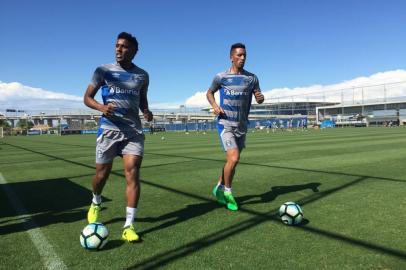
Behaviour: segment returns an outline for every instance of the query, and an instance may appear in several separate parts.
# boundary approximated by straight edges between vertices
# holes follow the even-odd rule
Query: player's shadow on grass
[[[188,220],[194,218],[201,216],[208,213],[213,210],[221,206],[216,202],[212,201],[208,202],[194,204],[190,204],[183,208],[157,217],[140,217],[136,219],[136,222],[162,223],[158,225],[138,232],[141,237],[149,233],[167,228],[183,222]],[[105,222],[105,224],[113,223],[119,221],[124,221],[123,217],[118,219],[113,219],[109,221]]]
[[[311,183],[303,184],[299,185],[281,186],[275,186],[271,187],[271,190],[261,194],[257,195],[249,195],[241,196],[236,198],[237,202],[241,205],[255,204],[260,203],[265,203],[273,201],[277,196],[287,193],[295,192],[303,190],[310,189],[314,192],[318,192],[319,191],[318,187],[322,184],[320,183],[313,182]]]
[[[0,184],[0,206],[1,204],[0,217],[1,221],[0,226],[0,235],[17,232],[25,230],[57,223],[68,223],[86,219],[87,208],[85,210],[77,208],[87,207],[91,200],[91,191],[71,181],[67,178],[58,178],[54,179],[38,180],[24,182]],[[106,197],[102,201],[110,201]]]
[[[190,204],[183,208],[157,217],[152,217],[142,218],[138,221],[145,222],[158,222],[167,221],[159,225],[139,232],[143,235],[170,227],[188,220],[194,218],[204,215],[219,207],[219,203],[212,201],[211,202],[207,202],[195,204]]]

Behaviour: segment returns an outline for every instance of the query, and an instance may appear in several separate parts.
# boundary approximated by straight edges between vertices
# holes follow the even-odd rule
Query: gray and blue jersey
[[[107,64],[98,67],[94,73],[91,83],[96,89],[101,88],[102,99],[104,104],[113,103],[115,106],[114,115],[110,117],[103,115],[100,121],[100,126],[102,129],[117,130],[125,132],[136,132],[140,134],[142,133],[142,125],[139,116],[139,109],[143,110],[146,104],[140,104],[141,100],[141,95],[146,96],[148,90],[149,80],[148,73],[142,69],[134,65],[130,70],[124,70],[119,64]]]
[[[219,91],[220,95],[220,107],[223,109],[225,113],[218,116],[218,123],[226,127],[238,127],[239,132],[246,132],[248,123],[248,117],[251,105],[253,91],[256,90],[260,91],[259,82],[257,76],[247,71],[243,70],[242,74],[230,74],[228,71],[219,73],[215,76],[209,90],[213,92]]]

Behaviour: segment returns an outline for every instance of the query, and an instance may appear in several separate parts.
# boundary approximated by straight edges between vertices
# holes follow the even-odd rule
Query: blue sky
[[[215,74],[228,68],[230,64],[228,53],[231,43],[240,42],[246,43],[248,56],[245,69],[257,74],[263,91],[275,89],[291,89],[316,85],[332,85],[381,72],[406,69],[406,1],[386,0],[379,1],[373,0],[307,1],[303,0],[257,1],[175,1],[46,1],[1,1],[0,6],[0,81],[3,85],[18,82],[20,86],[36,88],[67,95],[82,96],[96,67],[101,64],[114,62],[114,45],[117,34],[122,31],[128,31],[136,36],[140,44],[140,51],[133,62],[148,71],[150,75],[149,99],[151,104],[182,104],[193,95],[207,90]]]

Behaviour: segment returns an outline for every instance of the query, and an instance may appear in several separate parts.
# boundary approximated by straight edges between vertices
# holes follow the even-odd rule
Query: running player
[[[101,193],[112,169],[113,159],[120,155],[123,159],[124,170],[126,181],[126,197],[127,201],[126,218],[122,235],[123,239],[129,242],[139,241],[139,237],[135,231],[133,223],[136,215],[140,192],[140,167],[142,162],[144,147],[144,136],[141,121],[139,117],[139,110],[141,110],[145,119],[150,122],[154,117],[148,107],[147,93],[149,82],[149,77],[147,72],[135,65],[132,61],[138,50],[138,43],[135,37],[128,33],[123,32],[118,35],[115,47],[116,63],[99,66],[95,71],[84,96],[84,102],[87,106],[103,113],[97,137],[96,150],[96,173],[92,180],[93,199],[87,217],[89,223],[98,222],[101,208]],[[103,105],[95,100],[95,96],[100,88],[102,93]]]
[[[234,211],[238,210],[238,206],[232,194],[232,182],[237,164],[240,158],[240,154],[245,146],[245,139],[247,131],[248,120],[248,116],[250,109],[253,94],[258,104],[264,102],[264,97],[260,90],[259,83],[257,76],[245,70],[244,66],[246,58],[246,52],[245,45],[241,43],[236,43],[231,46],[230,52],[231,66],[227,71],[219,73],[215,76],[211,85],[206,94],[207,98],[213,109],[214,114],[216,114],[218,122],[217,125],[221,143],[226,154],[226,161],[217,185],[213,188],[213,193],[216,197],[219,203],[226,205],[228,209]],[[217,91],[220,91],[220,105],[217,104],[213,94]]]

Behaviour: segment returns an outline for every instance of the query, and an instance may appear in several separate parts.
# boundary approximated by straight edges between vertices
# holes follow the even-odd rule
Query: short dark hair
[[[119,39],[124,39],[128,41],[133,45],[135,49],[135,53],[137,53],[138,49],[138,42],[136,38],[132,35],[129,33],[125,32],[121,32],[117,37],[117,41]]]
[[[232,45],[230,51],[230,55],[231,55],[234,49],[240,48],[245,49],[245,45],[242,43],[236,43]]]

